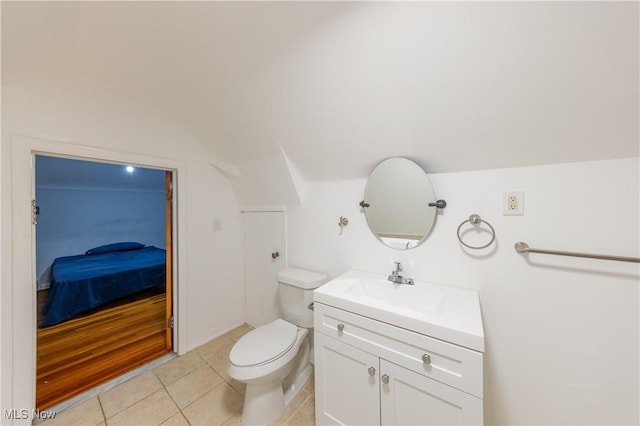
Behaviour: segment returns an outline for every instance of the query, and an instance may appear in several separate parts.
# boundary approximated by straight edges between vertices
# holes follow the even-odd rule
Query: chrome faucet
[[[403,277],[400,273],[402,270],[402,266],[400,262],[394,262],[395,266],[395,270],[388,276],[388,280],[394,283],[401,284],[413,285],[414,283],[413,279]]]

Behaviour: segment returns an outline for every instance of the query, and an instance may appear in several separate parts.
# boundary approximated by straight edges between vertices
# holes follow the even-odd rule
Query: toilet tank
[[[286,268],[278,273],[277,277],[279,285],[279,299],[284,315],[284,319],[300,327],[313,328],[313,311],[307,307],[313,302],[313,290],[327,282],[328,278],[325,274],[294,268]]]

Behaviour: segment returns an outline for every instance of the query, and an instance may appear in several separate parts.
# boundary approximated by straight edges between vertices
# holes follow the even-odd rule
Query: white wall
[[[36,187],[36,198],[40,211],[38,218],[36,237],[36,275],[38,279],[38,288],[48,287],[50,280],[50,268],[54,260],[58,257],[84,254],[88,249],[101,245],[126,241],[133,241],[164,249],[166,244],[165,227],[165,209],[164,172],[159,172],[159,191],[89,188]]]
[[[273,204],[275,200],[279,204],[299,204],[304,192],[303,188],[297,187],[302,182],[293,174],[297,173],[282,151],[272,155],[256,160],[243,161],[237,164],[241,174],[241,178],[234,178],[230,181],[237,197],[242,206],[262,206]]]
[[[188,204],[184,220],[186,232],[177,237],[187,243],[186,280],[179,283],[187,298],[177,303],[189,308],[179,313],[187,324],[184,350],[194,348],[221,333],[244,322],[241,241],[241,221],[236,199],[226,179],[207,162],[208,153],[193,137],[181,130],[173,120],[141,101],[125,97],[114,91],[56,78],[38,80],[25,78],[12,85],[2,87],[2,249],[2,284],[0,288],[2,308],[2,339],[1,368],[3,380],[1,408],[29,408],[9,406],[13,383],[17,386],[29,386],[28,380],[20,380],[31,375],[19,370],[12,371],[12,325],[21,334],[28,335],[32,330],[20,330],[21,325],[12,323],[13,310],[23,308],[12,304],[13,293],[12,248],[14,242],[12,234],[12,191],[22,193],[31,191],[30,181],[12,182],[11,137],[15,135],[32,136],[124,153],[179,161],[185,166],[177,176],[188,184],[178,195],[179,203]],[[221,232],[211,232],[212,218],[220,218]],[[29,242],[29,232],[18,231],[17,239]]]
[[[639,213],[639,158],[533,167],[430,175],[438,198],[444,198],[449,204],[438,216],[434,231],[421,247],[406,252],[384,247],[369,231],[358,203],[363,197],[365,179],[308,183],[306,202],[302,207],[290,206],[287,215],[289,265],[326,272],[332,277],[352,268],[388,275],[395,259],[404,263],[406,276],[422,280],[477,289],[480,295],[486,341],[485,366],[485,421],[489,424],[639,424],[639,266],[635,264],[530,254],[528,260],[514,251],[513,244],[522,239],[533,247],[632,256],[640,256]],[[456,239],[456,229],[471,213],[477,213],[494,226],[497,236],[495,246],[481,251],[466,250]],[[525,216],[502,216],[502,193],[513,190],[524,190]],[[487,234],[466,232],[469,243],[481,243]],[[350,221],[341,236],[337,224],[340,216],[347,216]]]

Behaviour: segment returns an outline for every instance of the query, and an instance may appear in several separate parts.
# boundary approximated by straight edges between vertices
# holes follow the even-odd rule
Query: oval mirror
[[[369,227],[373,233],[383,244],[396,249],[408,249],[416,247],[424,241],[432,229],[436,215],[436,199],[432,184],[423,169],[413,161],[402,157],[394,157],[385,160],[378,164],[369,176],[365,189],[363,206]],[[444,207],[445,202],[441,201],[438,207]]]

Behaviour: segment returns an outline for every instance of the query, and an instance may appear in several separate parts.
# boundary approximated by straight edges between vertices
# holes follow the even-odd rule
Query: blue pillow
[[[146,246],[140,243],[134,242],[118,242],[120,243],[115,243],[101,246],[90,249],[85,252],[86,255],[90,255],[103,254],[112,252],[127,251],[140,249]]]

